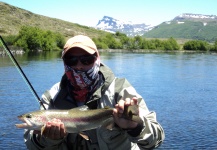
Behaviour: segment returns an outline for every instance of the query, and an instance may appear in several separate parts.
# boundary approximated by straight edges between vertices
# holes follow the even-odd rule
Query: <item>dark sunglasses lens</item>
[[[77,65],[78,61],[78,58],[76,57],[73,57],[69,58],[65,58],[64,60],[65,64],[69,66],[73,66]]]
[[[88,56],[84,56],[80,58],[81,63],[85,65],[88,65],[93,64],[96,58],[96,56],[92,55]]]

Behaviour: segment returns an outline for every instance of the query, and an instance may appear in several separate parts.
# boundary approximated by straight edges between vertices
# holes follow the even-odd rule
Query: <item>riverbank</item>
[[[104,52],[115,53],[217,53],[215,52],[205,51],[201,51],[185,50],[149,50],[147,49],[143,50],[145,49],[134,50],[118,49],[99,49],[98,51],[102,53]],[[25,53],[26,52],[21,49],[13,49],[11,50],[12,54],[17,55],[21,55]],[[2,49],[0,49],[0,56],[2,56],[6,55],[6,52]],[[42,52],[42,50],[41,50],[37,52]]]
[[[8,47],[10,50],[12,54],[17,55],[24,54],[25,52],[22,48],[13,46],[8,46]],[[7,54],[4,48],[2,47],[0,47],[0,56],[2,56],[7,55]]]
[[[20,49],[21,50],[11,50],[11,53],[16,55],[19,54],[24,54],[25,52],[24,51]],[[6,56],[6,52],[4,50],[0,50],[0,55],[4,56],[5,54]]]
[[[113,53],[111,52],[118,53],[217,53],[215,52],[208,51],[204,51],[188,50],[160,50],[144,49],[129,50],[123,49],[100,49],[97,51],[102,52],[109,52]]]

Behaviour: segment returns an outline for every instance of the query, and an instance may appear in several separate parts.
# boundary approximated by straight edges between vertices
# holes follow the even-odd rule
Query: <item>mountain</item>
[[[150,31],[145,33],[143,36],[147,38],[167,38],[171,37],[175,38],[194,39],[201,40],[205,40],[209,42],[213,42],[217,40],[217,16],[215,15],[191,14],[193,13],[185,13],[175,17],[175,18],[170,21],[166,21],[155,27]]]
[[[180,21],[184,20],[199,21],[204,22],[208,21],[209,22],[215,20],[217,20],[217,16],[215,15],[210,15],[196,14],[188,13],[185,13],[181,14],[177,16],[172,20],[176,21]]]
[[[42,15],[35,14],[27,10],[22,9],[8,4],[6,3],[0,2],[0,18],[1,22],[0,27],[0,35],[17,35],[19,31],[21,26],[31,26],[38,27],[45,30],[50,30],[54,32],[58,32],[62,34],[66,37],[70,37],[78,34],[82,34],[87,35],[91,37],[98,37],[103,35],[107,32],[98,30],[92,27],[83,26],[81,25],[69,22],[54,18],[47,17]]]
[[[91,38],[96,37],[101,37],[107,33],[106,30],[113,33],[119,31],[128,35],[129,36],[141,35],[146,38],[167,38],[171,37],[175,38],[194,39],[204,40],[212,42],[217,40],[217,15],[209,15],[186,13],[177,16],[173,19],[169,21],[165,21],[157,26],[151,26],[144,23],[137,24],[130,22],[126,22],[115,19],[111,17],[105,16],[101,19],[95,27],[91,27],[85,26],[70,22],[54,18],[47,17],[42,15],[35,14],[29,11],[10,5],[6,3],[0,2],[0,18],[1,22],[0,27],[0,35],[18,35],[21,26],[31,26],[38,27],[45,30],[50,30],[54,32],[58,32],[62,34],[67,38],[78,34],[82,34],[90,36]]]
[[[109,32],[114,33],[118,31],[122,33],[124,33],[129,36],[142,35],[146,32],[152,29],[154,27],[152,26],[144,24],[146,23],[138,24],[134,24],[131,22],[126,22],[118,20],[108,16],[104,16],[101,20],[98,21],[98,23],[95,28],[101,30],[103,30]]]

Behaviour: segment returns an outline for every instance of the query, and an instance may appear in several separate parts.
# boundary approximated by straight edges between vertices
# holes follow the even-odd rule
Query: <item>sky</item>
[[[121,21],[130,21],[134,23],[143,23],[153,25],[157,25],[165,21],[169,21],[179,15],[183,13],[189,13],[209,15],[217,15],[217,0],[51,0],[0,0],[1,1],[9,4],[32,12],[38,14],[49,17],[56,18],[74,23],[89,26],[96,26],[99,20],[101,20],[104,16],[108,16]]]

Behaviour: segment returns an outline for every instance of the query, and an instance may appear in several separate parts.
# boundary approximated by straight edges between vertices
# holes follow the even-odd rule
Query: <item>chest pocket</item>
[[[68,134],[67,139],[67,145],[68,149],[75,150],[99,150],[98,142],[97,139],[96,134],[96,130],[94,129],[95,130],[90,130],[83,133],[82,134],[84,135],[78,134]],[[89,137],[90,135],[91,139],[87,139],[85,138]],[[88,137],[83,137],[86,136]]]
[[[104,141],[109,148],[110,149],[115,150],[124,149],[122,150],[126,149],[130,149],[131,148],[131,144],[130,143],[132,142],[129,142],[126,132],[119,128],[115,128],[111,130],[106,129],[102,128],[99,129],[99,134],[100,138]]]

